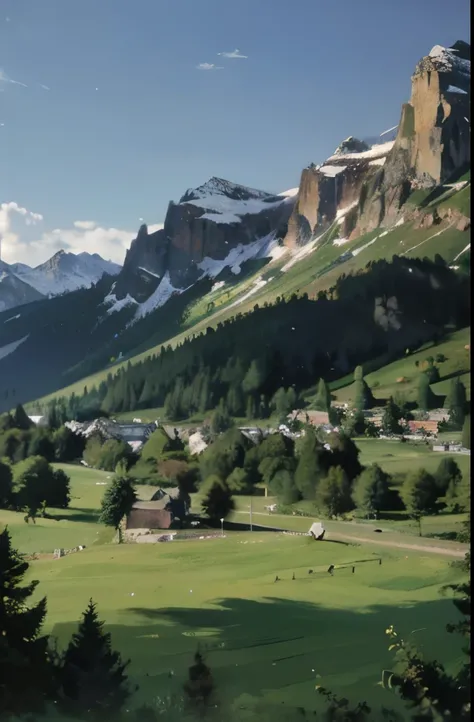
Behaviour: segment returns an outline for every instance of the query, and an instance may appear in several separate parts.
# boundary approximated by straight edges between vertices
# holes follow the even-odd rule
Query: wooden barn
[[[183,520],[188,511],[184,502],[168,492],[158,488],[149,501],[139,500],[134,504],[130,513],[127,517],[126,524],[126,529],[169,529],[175,520]],[[178,492],[174,488],[171,492]]]

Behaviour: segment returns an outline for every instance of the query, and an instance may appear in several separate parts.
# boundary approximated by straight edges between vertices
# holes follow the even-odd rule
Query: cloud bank
[[[47,229],[42,214],[32,212],[15,202],[0,203],[0,233],[1,259],[8,263],[24,263],[34,267],[44,262],[60,249],[75,253],[83,252],[98,253],[104,258],[121,264],[132,240],[136,237],[136,230],[102,227],[92,220],[78,220],[73,222],[72,227],[66,228]],[[162,223],[148,226],[150,233],[163,227]]]

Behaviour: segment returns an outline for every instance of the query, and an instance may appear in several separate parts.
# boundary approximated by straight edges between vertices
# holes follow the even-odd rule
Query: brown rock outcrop
[[[459,41],[451,48],[434,47],[430,53],[419,62],[412,77],[412,91],[410,103],[403,105],[396,141],[368,196],[358,224],[359,232],[371,230],[382,224],[391,224],[397,217],[401,208],[411,191],[417,188],[431,188],[446,182],[454,173],[468,167],[470,160],[470,45]]]

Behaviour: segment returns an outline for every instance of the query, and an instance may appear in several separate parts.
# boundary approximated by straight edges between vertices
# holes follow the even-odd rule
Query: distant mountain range
[[[117,264],[104,260],[99,254],[90,254],[85,252],[77,254],[67,252],[60,250],[47,261],[33,268],[23,263],[10,264],[0,261],[0,311],[9,309],[44,298],[48,298],[82,288],[88,288],[105,274],[116,276],[122,268]]]

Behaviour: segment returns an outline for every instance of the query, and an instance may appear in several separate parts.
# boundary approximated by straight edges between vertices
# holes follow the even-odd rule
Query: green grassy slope
[[[425,346],[421,349],[399,360],[372,371],[367,367],[365,379],[371,388],[376,399],[386,400],[390,395],[402,394],[408,402],[416,399],[418,381],[420,372],[420,368],[416,366],[417,360],[421,366],[428,356],[436,357],[437,353],[446,356],[446,361],[436,364],[439,369],[441,380],[432,386],[434,393],[441,396],[446,394],[449,388],[449,379],[455,376],[460,376],[470,393],[470,349],[464,348],[470,345],[470,329],[463,329],[452,334],[437,345]],[[353,377],[350,375],[333,384],[332,392],[337,401],[348,403],[354,401],[354,388]],[[374,365],[378,362],[374,359]],[[405,379],[401,382],[396,380]]]
[[[388,552],[386,548],[349,546],[327,542],[318,545],[306,538],[269,533],[233,534],[223,539],[180,542],[158,545],[98,546],[61,560],[33,562],[30,577],[40,579],[38,594],[48,595],[47,627],[64,643],[73,630],[92,593],[117,649],[132,660],[130,675],[140,686],[136,702],[179,690],[198,642],[203,645],[220,693],[228,699],[245,693],[273,703],[316,708],[322,706],[314,685],[323,684],[356,700],[366,698],[374,704],[388,704],[387,693],[377,687],[382,668],[391,664],[384,629],[391,623],[405,636],[418,629],[417,638],[428,658],[438,657],[452,669],[460,658],[459,640],[444,631],[446,623],[456,614],[452,602],[439,596],[441,586],[458,578],[458,574],[442,556]],[[328,564],[336,565],[334,578],[327,574]],[[274,584],[275,574],[282,580]]]
[[[225,285],[190,304],[186,322],[187,328],[167,341],[172,347],[182,342],[190,335],[204,331],[208,327],[214,327],[239,313],[251,311],[256,304],[262,305],[268,301],[273,301],[279,296],[305,292],[312,297],[320,291],[330,288],[342,273],[350,274],[362,269],[371,261],[383,258],[390,259],[395,253],[414,257],[425,256],[432,258],[439,252],[450,263],[465,248],[468,241],[467,233],[458,231],[447,221],[434,228],[426,229],[415,229],[412,223],[403,224],[388,231],[376,230],[337,247],[331,239],[331,229],[316,242],[311,252],[306,249],[299,259],[292,258],[288,253],[250,275],[240,284]],[[49,399],[62,394],[81,393],[84,385],[91,387],[102,382],[110,371],[109,367],[44,398]],[[161,344],[145,351],[127,360],[136,363],[159,351]],[[126,362],[113,366],[114,372]],[[214,307],[208,307],[212,300]],[[341,260],[343,253],[345,260]]]

